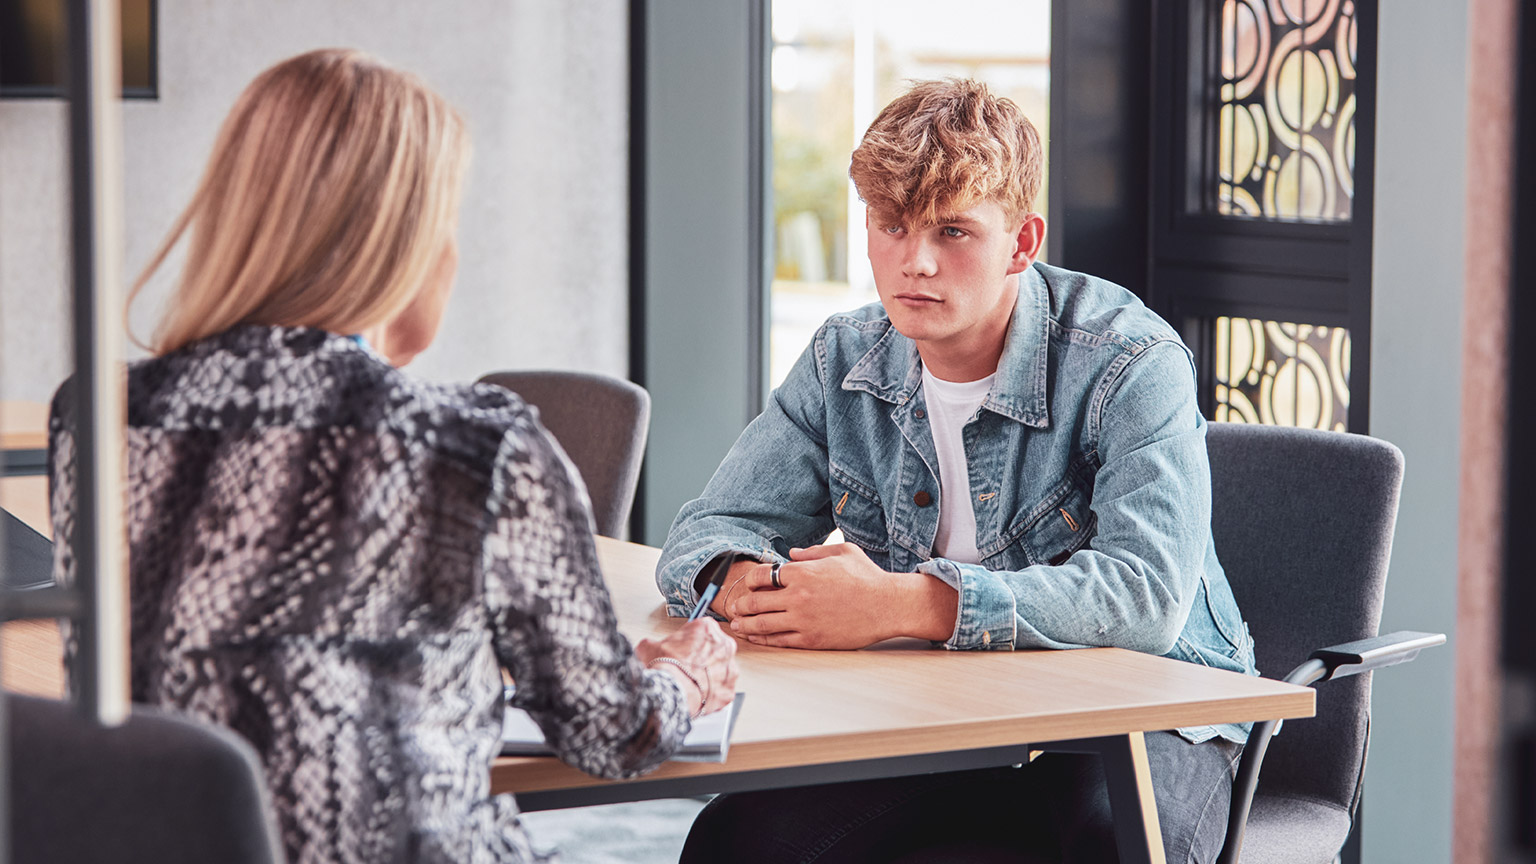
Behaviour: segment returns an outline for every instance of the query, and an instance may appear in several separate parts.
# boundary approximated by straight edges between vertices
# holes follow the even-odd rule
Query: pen
[[[715,570],[709,577],[708,583],[701,593],[699,601],[692,611],[687,620],[691,622],[701,617],[706,613],[726,578],[730,568],[737,558],[736,554],[727,554],[714,559]]]

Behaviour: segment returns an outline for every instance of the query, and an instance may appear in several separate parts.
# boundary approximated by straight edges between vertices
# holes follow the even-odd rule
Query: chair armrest
[[[1445,634],[1410,631],[1399,631],[1372,638],[1319,649],[1311,654],[1310,659],[1322,661],[1328,672],[1319,680],[1332,680],[1414,660],[1422,649],[1445,644]]]
[[[1446,635],[1407,631],[1398,632],[1315,650],[1308,659],[1290,672],[1284,680],[1290,683],[1307,685],[1411,661],[1422,649],[1446,643]],[[1270,739],[1277,730],[1278,721],[1271,720],[1255,724],[1241,758],[1237,775],[1234,779],[1226,838],[1217,864],[1238,864],[1248,816],[1256,789],[1260,770]]]

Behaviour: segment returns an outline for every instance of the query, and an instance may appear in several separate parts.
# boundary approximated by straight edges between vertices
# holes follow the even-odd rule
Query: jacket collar
[[[1032,427],[1045,428],[1049,422],[1047,399],[1047,369],[1051,307],[1048,286],[1036,267],[1032,267],[1020,274],[1018,295],[998,368],[998,375],[983,405],[987,409]],[[853,366],[840,384],[844,390],[867,392],[883,400],[900,405],[909,400],[921,384],[921,366],[916,344],[892,327]]]

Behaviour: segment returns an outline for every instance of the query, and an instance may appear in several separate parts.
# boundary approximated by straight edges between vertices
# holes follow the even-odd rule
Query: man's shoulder
[[[834,314],[827,318],[822,326],[822,331],[835,335],[839,338],[858,338],[871,335],[876,339],[880,338],[891,325],[889,318],[882,304],[877,300],[851,310]]]
[[[890,334],[904,339],[895,331],[886,312],[880,303],[876,301],[846,312],[840,312],[827,318],[813,337],[820,359],[833,366],[846,366],[855,363]]]
[[[1167,340],[1180,341],[1176,330],[1165,320],[1146,306],[1138,296],[1123,286],[1093,275],[1037,263],[1034,267],[1036,274],[1044,281],[1049,297],[1052,323],[1059,333],[1093,337],[1132,346],[1144,346]]]

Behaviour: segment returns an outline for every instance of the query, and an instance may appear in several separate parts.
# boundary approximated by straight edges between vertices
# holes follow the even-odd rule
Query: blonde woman
[[[499,748],[504,668],[517,680],[515,702],[538,720],[561,757],[588,772],[615,778],[641,773],[670,755],[696,715],[722,706],[735,688],[734,642],[707,620],[633,649],[618,632],[596,560],[586,493],[565,458],[520,399],[495,387],[422,384],[396,370],[433,341],[456,269],[455,220],[469,143],[459,115],[416,78],[354,51],[322,50],[289,59],[262,73],[237,101],[190,204],[135,287],[135,293],[183,236],[190,234],[186,264],[147,360],[129,367],[128,463],[133,697],[229,726],[251,740],[262,757],[289,862],[517,862],[535,859],[510,796],[489,796],[488,764]],[[70,578],[75,424],[68,385],[54,401],[51,462],[54,522],[62,578]]]

